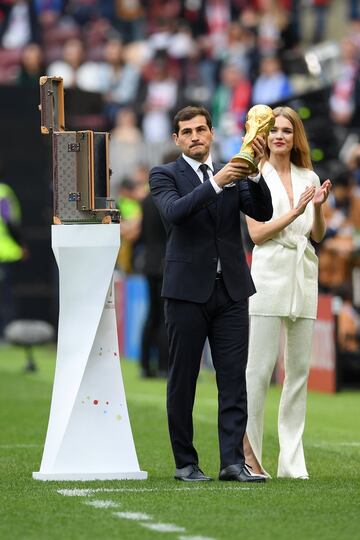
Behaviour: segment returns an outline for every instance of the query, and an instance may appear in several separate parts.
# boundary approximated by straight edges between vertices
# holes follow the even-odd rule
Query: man
[[[246,178],[249,166],[238,163],[228,163],[222,168],[212,162],[210,148],[214,134],[210,114],[203,107],[186,107],[175,115],[173,139],[183,154],[176,161],[152,169],[150,175],[150,188],[166,228],[167,240],[162,295],[165,299],[165,317],[169,343],[169,372],[167,394],[167,408],[170,437],[176,465],[175,479],[186,481],[203,481],[212,480],[199,469],[198,456],[193,444],[193,428],[192,413],[203,346],[208,336],[215,370],[218,390],[218,430],[220,453],[220,479],[247,482],[264,481],[263,477],[253,474],[245,464],[242,443],[247,421],[247,402],[245,376],[248,342],[248,297],[255,292],[243,251],[240,228],[240,210],[259,221],[268,221],[272,215],[271,195],[262,177]],[[265,141],[258,137],[253,144],[257,164],[264,154]]]
[[[161,293],[163,270],[163,264],[165,252],[166,240],[166,233],[158,211],[154,203],[150,192],[142,201],[142,215],[140,241],[143,248],[143,273],[146,277],[148,288],[149,304],[148,311],[143,330],[141,344],[141,373],[142,377],[166,376],[168,365],[168,343],[165,325],[163,301],[161,297]],[[151,362],[154,351],[156,359],[155,366]]]

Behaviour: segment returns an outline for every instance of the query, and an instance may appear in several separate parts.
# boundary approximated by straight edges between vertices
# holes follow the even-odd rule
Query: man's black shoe
[[[220,471],[219,480],[226,481],[254,482],[265,482],[267,478],[263,475],[259,475],[252,473],[250,468],[246,464],[242,465],[238,464],[234,464],[226,467]]]
[[[191,464],[187,466],[179,469],[176,469],[174,479],[189,482],[210,481],[213,479],[205,475],[198,466],[194,464]]]

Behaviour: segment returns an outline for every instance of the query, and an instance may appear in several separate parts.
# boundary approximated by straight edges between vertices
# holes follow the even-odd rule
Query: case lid
[[[39,81],[40,85],[40,103],[39,107],[41,115],[41,134],[48,134],[53,131],[65,131],[64,97],[63,80],[61,77],[54,77],[42,76]]]

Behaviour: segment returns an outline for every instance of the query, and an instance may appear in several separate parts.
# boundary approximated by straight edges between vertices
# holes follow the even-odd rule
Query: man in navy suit
[[[150,189],[166,228],[167,238],[162,294],[165,299],[165,317],[169,343],[169,371],[167,391],[167,408],[170,437],[176,465],[175,479],[192,482],[212,480],[199,469],[198,455],[193,443],[193,425],[192,412],[203,347],[207,337],[210,345],[218,389],[218,431],[220,454],[220,480],[232,480],[246,482],[258,482],[266,480],[260,475],[254,475],[244,461],[243,442],[247,420],[247,401],[245,375],[248,347],[248,297],[255,292],[242,245],[240,222],[240,211],[259,221],[268,221],[272,215],[271,195],[260,173],[250,178],[248,166],[237,162],[230,162],[222,167],[213,163],[210,152],[214,133],[210,113],[202,107],[189,106],[179,111],[174,118],[173,139],[183,154],[176,161],[152,168],[150,175]],[[265,142],[260,136],[253,141],[256,164],[263,157]]]

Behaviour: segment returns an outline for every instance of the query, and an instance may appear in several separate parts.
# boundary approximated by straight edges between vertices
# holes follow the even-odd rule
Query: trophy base
[[[233,162],[239,162],[244,164],[245,165],[249,166],[249,174],[254,174],[258,172],[258,168],[255,164],[251,155],[246,153],[238,153],[232,157],[230,161]]]

